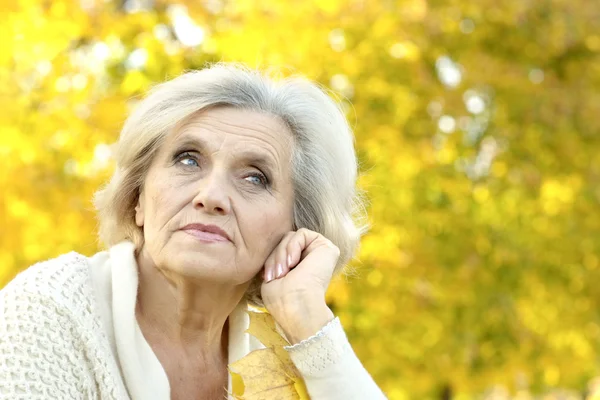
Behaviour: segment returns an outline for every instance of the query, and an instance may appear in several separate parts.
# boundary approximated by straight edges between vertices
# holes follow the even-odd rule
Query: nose
[[[231,210],[230,198],[227,193],[226,183],[225,179],[221,178],[216,174],[212,173],[204,177],[200,182],[198,193],[196,195],[193,200],[194,206],[196,208],[201,209],[210,214],[225,215],[229,214]]]

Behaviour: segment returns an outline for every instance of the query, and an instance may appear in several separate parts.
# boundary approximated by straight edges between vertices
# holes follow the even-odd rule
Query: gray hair
[[[320,233],[338,247],[341,252],[335,273],[342,270],[356,252],[361,235],[366,229],[363,198],[356,186],[358,168],[352,131],[340,107],[317,84],[300,77],[275,79],[262,72],[235,64],[218,63],[201,70],[188,72],[174,79],[155,86],[146,98],[139,103],[124,124],[115,151],[116,169],[110,181],[95,194],[94,203],[98,213],[100,242],[109,247],[124,240],[131,240],[139,251],[144,242],[143,231],[135,224],[135,208],[147,172],[158,149],[168,134],[187,118],[201,110],[217,106],[228,106],[270,114],[281,119],[290,130],[294,138],[292,161],[292,176],[295,196],[293,221],[295,229],[306,228]],[[262,304],[260,293],[261,276],[248,288],[247,299],[258,305]]]

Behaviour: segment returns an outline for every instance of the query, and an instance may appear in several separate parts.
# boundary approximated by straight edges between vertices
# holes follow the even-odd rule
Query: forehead
[[[216,151],[225,147],[245,149],[249,147],[256,149],[263,149],[268,152],[280,153],[278,158],[290,152],[293,144],[293,137],[288,127],[279,117],[266,113],[241,109],[229,106],[221,106],[200,111],[192,115],[177,126],[167,138],[166,143],[175,145],[186,142],[196,142],[210,148],[209,150]]]

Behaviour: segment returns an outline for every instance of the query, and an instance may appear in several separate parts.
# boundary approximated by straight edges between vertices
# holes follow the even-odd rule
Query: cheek
[[[146,216],[146,234],[154,236],[160,235],[160,231],[169,228],[169,223],[177,213],[180,208],[179,206],[181,194],[178,191],[168,187],[156,188],[148,197]]]
[[[252,228],[250,233],[253,240],[254,249],[260,249],[259,254],[265,258],[266,258],[279,243],[285,234],[292,229],[292,220],[291,215],[287,215],[282,212],[273,212],[269,213],[265,213],[255,220],[251,226]]]

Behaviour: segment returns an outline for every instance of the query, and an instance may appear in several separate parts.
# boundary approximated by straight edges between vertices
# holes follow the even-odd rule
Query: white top
[[[165,371],[141,332],[135,316],[135,307],[138,283],[138,271],[132,242],[123,242],[108,250],[86,257],[74,252],[35,265],[20,274],[0,292],[0,399],[101,399],[166,400],[170,398],[170,387]],[[356,357],[337,317],[314,336],[286,349],[304,379],[311,399],[385,399],[385,397]],[[245,303],[240,303],[229,318],[229,364],[233,363],[253,350],[264,347],[246,332],[249,322]]]

